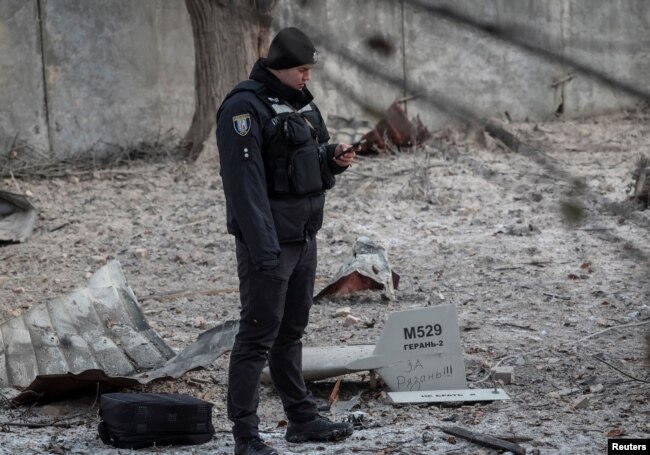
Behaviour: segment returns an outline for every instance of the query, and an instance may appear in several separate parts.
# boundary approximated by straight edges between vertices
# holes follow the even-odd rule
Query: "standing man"
[[[289,421],[285,437],[290,442],[343,440],[353,433],[352,424],[335,423],[319,415],[316,402],[305,385],[302,373],[302,338],[312,304],[317,258],[316,234],[322,225],[325,191],[334,185],[334,175],[341,173],[352,163],[355,154],[348,144],[328,144],[329,136],[321,115],[306,85],[319,55],[312,42],[299,28],[282,29],[272,41],[267,57],[256,62],[247,81],[239,83],[226,97],[217,113],[217,139],[227,211],[227,231],[235,236],[241,306],[240,327],[230,357],[227,405],[229,418],[234,421],[235,455],[279,455],[276,450],[268,446],[259,438],[257,413],[259,380],[263,368],[268,359],[271,376]]]

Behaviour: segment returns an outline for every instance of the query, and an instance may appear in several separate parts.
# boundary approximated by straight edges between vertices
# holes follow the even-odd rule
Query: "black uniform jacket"
[[[217,142],[220,160],[220,169],[226,200],[228,232],[245,243],[257,268],[272,268],[276,266],[280,252],[280,243],[305,241],[314,236],[323,223],[324,192],[302,196],[285,195],[280,197],[269,195],[264,158],[265,141],[272,136],[277,125],[272,120],[277,115],[254,91],[234,89],[226,98],[217,112]],[[263,83],[270,102],[287,103],[303,114],[317,131],[317,141],[322,144],[328,144],[329,136],[325,124],[311,94],[307,89],[295,90],[283,84],[264,66],[263,59],[259,59],[254,66],[249,78]],[[337,165],[333,158],[336,143],[325,146],[329,168],[332,174],[342,173],[345,168]]]

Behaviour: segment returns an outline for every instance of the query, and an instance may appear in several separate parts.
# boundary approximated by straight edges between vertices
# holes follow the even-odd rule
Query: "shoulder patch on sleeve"
[[[235,131],[241,136],[246,136],[250,130],[251,126],[251,119],[250,114],[246,113],[246,114],[237,115],[232,117],[232,120]]]

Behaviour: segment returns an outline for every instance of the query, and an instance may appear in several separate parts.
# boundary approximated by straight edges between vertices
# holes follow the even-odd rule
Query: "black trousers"
[[[236,244],[241,306],[240,326],[230,357],[227,404],[228,416],[233,422],[233,434],[235,438],[258,437],[259,418],[257,414],[260,376],[268,358],[271,377],[282,402],[287,418],[291,421],[307,421],[318,414],[316,401],[305,386],[302,371],[302,346],[301,339],[308,322],[313,296],[317,256],[316,240],[312,238],[309,242],[281,244],[280,264],[274,270],[256,271],[245,244],[238,240]]]

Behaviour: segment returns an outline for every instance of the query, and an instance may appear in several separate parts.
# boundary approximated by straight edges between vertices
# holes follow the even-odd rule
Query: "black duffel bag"
[[[212,403],[183,394],[127,393],[108,393],[101,396],[99,414],[101,420],[98,429],[100,437],[104,443],[120,448],[137,449],[152,446],[203,444],[211,440],[215,432],[212,422]]]

